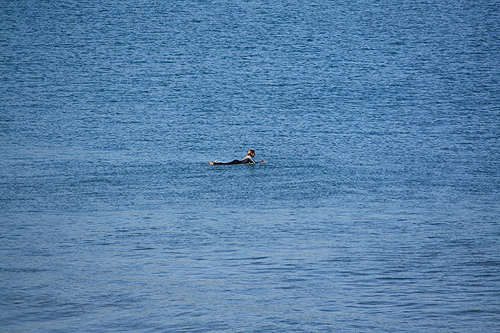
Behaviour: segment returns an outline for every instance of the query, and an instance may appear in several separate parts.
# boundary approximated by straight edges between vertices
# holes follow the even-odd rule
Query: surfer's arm
[[[255,163],[251,157],[248,157],[244,158],[241,162],[241,164],[255,164]]]

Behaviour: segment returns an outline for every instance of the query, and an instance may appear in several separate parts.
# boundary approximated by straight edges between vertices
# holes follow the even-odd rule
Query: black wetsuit
[[[234,160],[230,162],[226,163],[218,162],[214,162],[214,165],[228,165],[245,164],[255,164],[255,163],[250,155],[248,155],[242,160]]]

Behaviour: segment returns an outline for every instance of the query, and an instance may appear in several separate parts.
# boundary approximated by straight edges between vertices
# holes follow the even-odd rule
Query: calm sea
[[[479,332],[500,332],[500,2],[495,0],[412,1],[188,0],[19,1],[0,0],[0,331],[5,332]],[[242,159],[250,148],[268,165],[208,166],[208,161]]]

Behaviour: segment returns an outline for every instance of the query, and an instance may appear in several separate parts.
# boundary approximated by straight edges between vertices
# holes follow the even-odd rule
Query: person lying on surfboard
[[[226,165],[245,164],[256,164],[256,163],[253,159],[254,156],[256,155],[254,150],[249,150],[246,157],[242,160],[234,160],[230,162],[226,163],[218,162],[211,162],[208,164],[213,165]],[[260,163],[268,163],[262,160],[261,160]]]

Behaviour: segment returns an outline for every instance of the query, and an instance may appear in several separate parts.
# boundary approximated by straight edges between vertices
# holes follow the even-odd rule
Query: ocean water
[[[496,1],[400,1],[198,0],[2,1],[0,8],[0,332],[308,332],[500,332],[500,3]],[[242,159],[250,148],[267,164],[210,167],[208,161]]]

